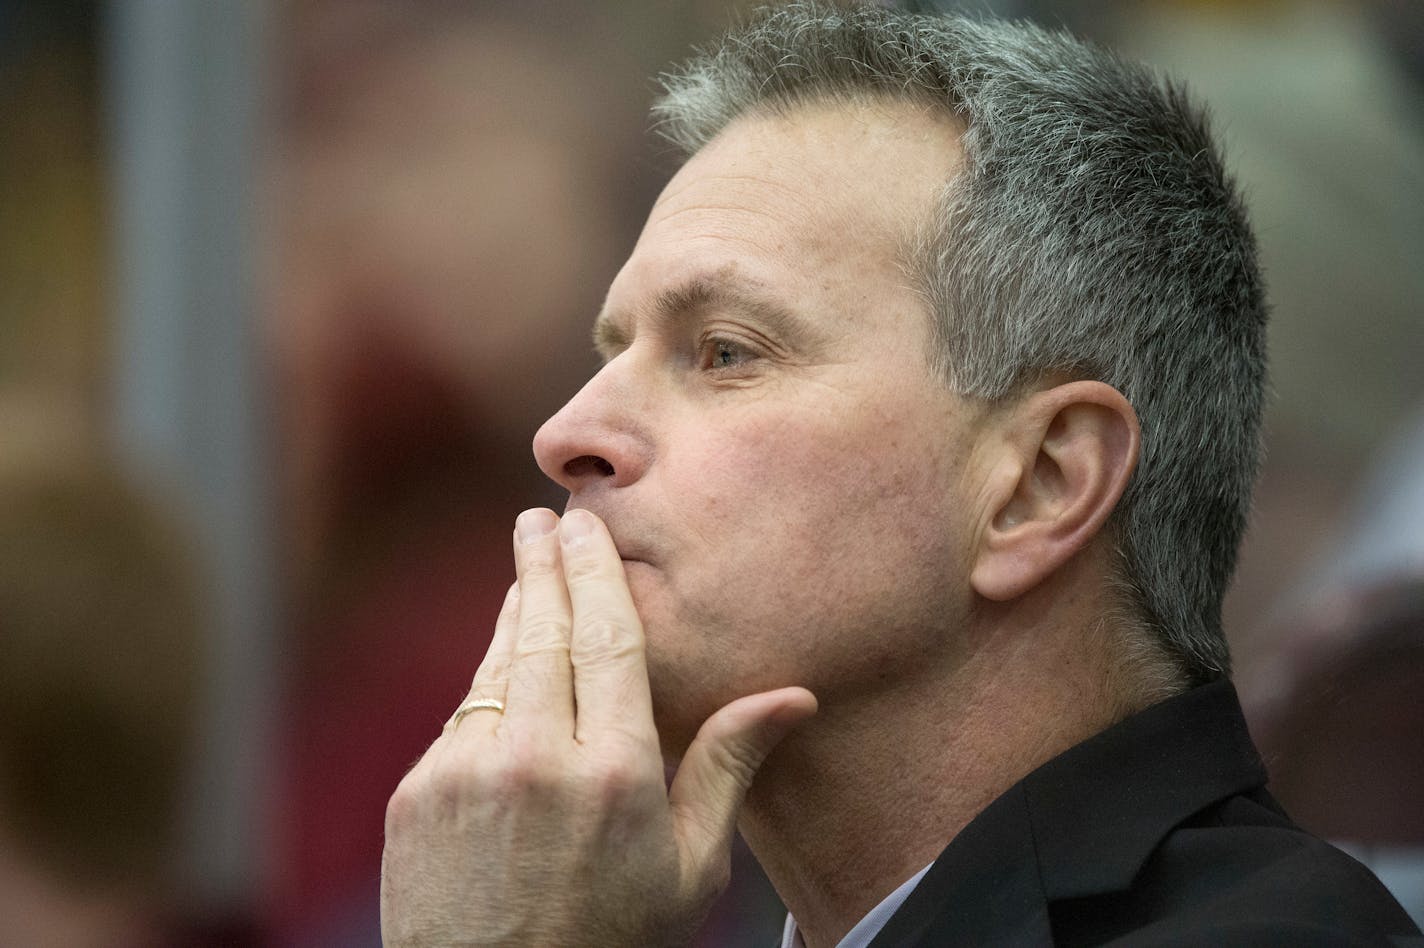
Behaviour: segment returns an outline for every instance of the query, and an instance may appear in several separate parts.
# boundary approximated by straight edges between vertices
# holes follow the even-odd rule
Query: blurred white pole
[[[239,913],[251,905],[261,879],[263,797],[274,690],[276,613],[267,386],[257,339],[256,177],[261,144],[266,4],[255,2],[190,3],[185,0],[119,0],[107,6],[107,100],[115,258],[114,429],[118,443],[138,468],[174,488],[208,562],[201,564],[214,596],[199,756],[193,776],[184,871],[196,904],[210,911]]]

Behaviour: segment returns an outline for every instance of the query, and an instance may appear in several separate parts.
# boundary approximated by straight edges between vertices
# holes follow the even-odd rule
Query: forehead
[[[715,272],[724,282],[730,275],[760,288],[770,288],[802,306],[826,304],[829,298],[906,286],[905,249],[961,162],[958,124],[943,110],[890,101],[824,101],[795,107],[786,113],[743,115],[685,163],[657,200],[630,259],[610,290],[607,313],[639,308],[638,303]]]

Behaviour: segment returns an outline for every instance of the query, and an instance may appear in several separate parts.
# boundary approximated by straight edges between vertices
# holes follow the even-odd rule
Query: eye
[[[754,360],[755,356],[747,347],[733,340],[721,337],[708,337],[702,344],[700,363],[702,368],[714,371],[724,371],[737,369]]]

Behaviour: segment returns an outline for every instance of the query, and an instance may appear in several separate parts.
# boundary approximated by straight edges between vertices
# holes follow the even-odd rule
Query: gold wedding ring
[[[452,731],[456,728],[465,716],[475,711],[482,710],[492,710],[502,714],[505,709],[504,703],[498,699],[488,698],[473,698],[466,701],[458,707],[447,723]]]

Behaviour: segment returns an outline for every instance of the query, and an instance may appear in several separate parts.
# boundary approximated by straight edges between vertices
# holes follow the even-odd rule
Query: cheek
[[[785,417],[747,420],[720,438],[708,438],[695,463],[682,472],[683,498],[697,497],[691,534],[708,571],[701,579],[718,582],[747,608],[762,612],[764,620],[779,618],[765,613],[798,613],[825,603],[827,588],[840,591],[839,600],[869,598],[919,587],[928,576],[942,577],[946,552],[951,546],[953,505],[948,500],[946,473],[923,436],[889,413],[847,412],[838,417],[820,414],[795,420]]]
[[[822,536],[834,536],[843,524],[858,523],[867,541],[880,533],[914,534],[915,512],[938,505],[944,497],[945,476],[932,445],[912,424],[888,411],[874,412],[850,409],[843,415],[800,424],[782,423],[755,429],[740,453],[739,465],[757,496],[771,499],[794,516],[797,510],[808,511],[806,528]]]

